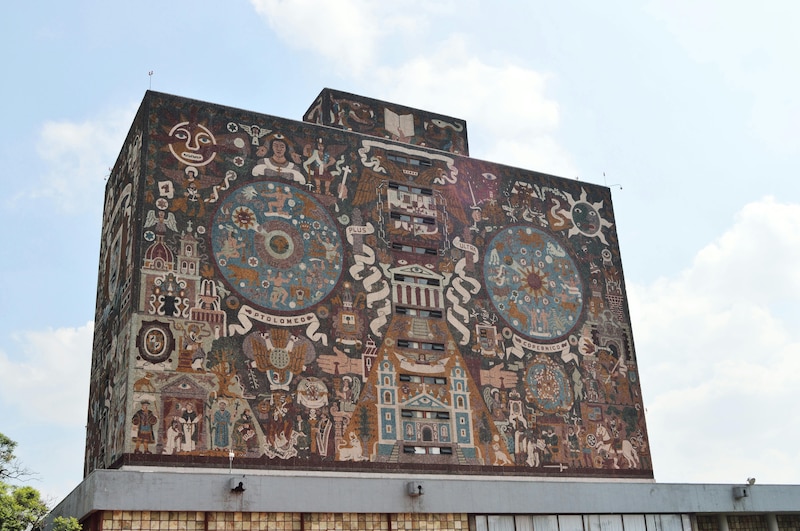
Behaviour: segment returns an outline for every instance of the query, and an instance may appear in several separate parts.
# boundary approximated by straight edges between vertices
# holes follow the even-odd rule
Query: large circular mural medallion
[[[215,261],[221,273],[236,293],[244,299],[265,309],[280,311],[298,311],[311,307],[326,297],[336,285],[341,274],[343,261],[342,242],[332,217],[310,194],[286,184],[266,181],[248,184],[236,190],[221,202],[215,216],[211,233],[211,243]]]
[[[578,268],[571,257],[558,241],[542,231],[526,226],[513,226],[500,231],[490,242],[484,260],[484,278],[488,293],[495,308],[509,325],[519,333],[533,339],[556,340],[566,335],[577,325],[584,304],[582,284]]]

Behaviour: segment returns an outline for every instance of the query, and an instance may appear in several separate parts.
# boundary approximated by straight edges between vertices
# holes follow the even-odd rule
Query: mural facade
[[[231,452],[238,467],[364,470],[652,478],[652,468],[609,189],[459,156],[466,151],[466,124],[451,118],[450,138],[442,138],[443,117],[326,90],[308,112],[305,124],[148,91],[108,185],[100,263],[86,471],[129,464],[228,466]]]
[[[324,89],[304,115],[304,121],[378,137],[467,156],[469,155],[466,122],[460,119],[385,102],[330,89]]]

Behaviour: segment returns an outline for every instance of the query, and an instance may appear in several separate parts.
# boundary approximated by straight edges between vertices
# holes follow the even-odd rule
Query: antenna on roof
[[[153,89],[152,88],[152,77],[154,73],[153,69],[148,72],[149,80],[149,90]]]
[[[607,182],[606,177],[606,173],[604,172],[603,171],[604,185],[610,188],[619,187],[621,191],[623,188],[621,184],[616,184],[608,185]]]

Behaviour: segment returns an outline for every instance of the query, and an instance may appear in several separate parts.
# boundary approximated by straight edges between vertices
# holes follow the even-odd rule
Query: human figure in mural
[[[229,231],[227,237],[224,241],[221,250],[217,254],[218,259],[224,259],[227,261],[236,258],[240,258],[243,256],[239,249],[245,248],[246,244],[238,239],[233,233],[233,231]]]
[[[501,397],[501,391],[496,388],[487,389],[488,393],[488,398],[485,396],[488,407],[492,415],[493,419],[501,421],[507,419],[507,413],[504,402],[503,397]]]
[[[547,462],[553,462],[557,459],[559,450],[559,438],[552,426],[542,431],[541,436],[546,445],[544,457]]]
[[[567,439],[570,456],[570,462],[571,466],[576,467],[580,465],[579,459],[581,454],[581,450],[579,436],[581,429],[580,425],[569,426],[567,433]]]
[[[145,227],[153,227],[155,235],[163,238],[166,234],[168,229],[176,232],[178,231],[176,218],[173,212],[167,212],[160,210],[152,210],[148,211],[145,223]]]
[[[530,467],[539,467],[541,463],[540,458],[538,442],[535,438],[532,431],[528,431],[524,440],[525,442],[526,464]]]
[[[521,426],[527,429],[528,425],[523,410],[523,405],[520,393],[515,389],[513,389],[509,394],[509,412],[508,421],[510,425],[516,429],[518,421]]]
[[[576,403],[581,402],[585,397],[584,389],[583,385],[582,376],[577,366],[576,366],[572,373],[573,391],[573,395]]]
[[[258,439],[253,420],[249,413],[246,409],[234,423],[233,438],[233,449],[237,452],[251,454],[257,450],[258,446]]]
[[[173,210],[181,211],[190,217],[202,217],[205,212],[205,203],[196,184],[190,181],[187,185],[182,197],[176,198],[173,202]]]
[[[330,189],[331,183],[334,178],[329,169],[337,161],[326,150],[323,138],[319,137],[316,142],[316,147],[312,149],[307,145],[307,151],[310,151],[308,159],[303,163],[303,167],[313,181],[316,194],[322,194],[331,195]]]
[[[322,408],[319,415],[319,420],[314,430],[314,434],[317,451],[321,457],[331,456],[335,456],[335,450],[333,447],[333,439],[330,437],[333,424],[330,417],[327,412],[327,408]]]
[[[182,426],[184,443],[183,450],[188,452],[196,450],[198,438],[198,430],[197,428],[199,420],[198,416],[191,403],[187,403],[186,407],[183,411],[180,420]]]
[[[337,390],[337,394],[340,399],[340,409],[345,412],[353,412],[355,409],[355,403],[358,397],[353,385],[354,381],[352,377],[348,376],[342,377],[341,390]]]
[[[219,410],[215,412],[213,425],[214,437],[214,446],[217,448],[227,448],[229,444],[229,431],[231,423],[231,412],[226,410],[228,404],[224,401],[219,401]]]
[[[271,420],[266,434],[267,443],[275,448],[285,445],[285,441],[290,440],[292,431],[291,412],[292,414],[292,397],[287,393],[284,392],[274,393],[274,402],[271,406],[272,410]]]
[[[283,217],[289,217],[286,213],[286,208],[287,202],[291,200],[294,196],[289,187],[278,186],[271,192],[265,195],[265,202],[268,206],[268,210],[263,214],[267,216],[276,215]],[[263,233],[267,232],[260,225],[257,229],[258,232]]]
[[[184,347],[181,356],[185,356],[191,360],[191,368],[196,371],[202,371],[206,358],[206,354],[202,346],[202,340],[200,326],[191,323],[187,328],[187,333],[184,339]]]
[[[299,154],[290,149],[286,139],[282,134],[276,134],[268,139],[267,146],[263,146],[259,147],[256,153],[257,157],[261,157],[252,171],[253,176],[279,177],[297,182],[302,185],[306,183],[305,178],[298,168],[298,166],[301,162],[301,158]]]
[[[308,420],[304,419],[301,415],[297,415],[294,430],[298,433],[297,444],[297,449],[301,455],[307,457],[307,453],[310,449],[311,431],[310,425]]]
[[[317,235],[317,239],[320,244],[325,250],[325,260],[329,263],[333,263],[337,261],[339,256],[337,245],[331,241],[330,237],[326,235],[321,237],[319,233]]]
[[[182,450],[183,436],[183,429],[178,417],[173,417],[171,420],[169,425],[166,430],[165,443],[163,454],[170,455],[180,452]]]
[[[155,442],[154,426],[157,424],[157,417],[149,410],[150,403],[147,399],[140,402],[140,409],[134,415],[132,419],[132,423],[134,430],[134,434],[133,438],[135,443],[134,453],[143,453],[150,454],[149,445]],[[143,445],[144,451],[140,450]]]

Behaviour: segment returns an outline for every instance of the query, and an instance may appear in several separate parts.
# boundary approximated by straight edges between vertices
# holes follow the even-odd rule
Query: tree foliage
[[[14,450],[17,443],[0,432],[0,474],[4,473],[6,464],[14,460]]]
[[[46,504],[42,501],[39,493],[36,489],[27,486],[17,487],[0,482],[0,531],[24,531],[31,527],[36,528],[40,527],[42,521],[48,512]]]
[[[47,505],[41,498],[39,491],[29,486],[16,486],[6,482],[10,480],[16,480],[31,474],[19,464],[14,453],[17,443],[0,432],[0,531],[24,531],[41,529],[45,517],[49,511]],[[56,517],[53,522],[53,531],[80,531],[82,527],[75,518]]]
[[[33,476],[29,470],[22,466],[15,456],[14,451],[16,449],[17,443],[0,432],[0,481],[15,480],[19,480],[23,478]]]
[[[53,531],[81,531],[82,527],[80,523],[73,517],[66,518],[60,516],[53,519]]]

